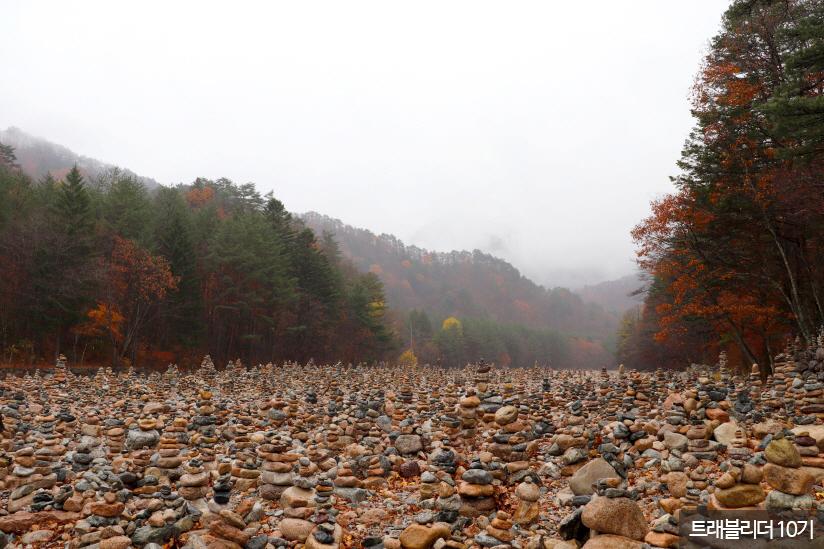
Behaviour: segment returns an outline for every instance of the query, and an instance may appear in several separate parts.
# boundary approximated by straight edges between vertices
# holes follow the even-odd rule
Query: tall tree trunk
[[[80,336],[76,333],[75,332],[74,337],[72,351],[73,360],[76,364],[78,362],[77,353],[77,348],[79,337]]]
[[[782,264],[786,273],[791,295],[790,305],[797,325],[805,341],[809,341],[810,333],[805,316],[795,273],[791,265],[785,249],[779,238],[778,233],[774,226],[769,214],[761,203],[756,199],[765,227],[769,233],[780,256]],[[749,174],[745,174],[746,180],[757,197],[758,189]]]
[[[808,343],[810,340],[810,334],[801,301],[796,277],[790,264],[785,250],[783,246],[780,242],[777,234],[770,222],[765,220],[767,223],[768,229],[779,252],[783,264],[786,271],[791,292],[793,313],[796,317],[796,322],[800,330],[802,336]]]
[[[760,377],[764,379],[773,372],[774,360],[772,348],[768,331],[766,330],[761,330],[761,335],[764,342],[764,348],[767,360],[764,362],[758,362]]]
[[[800,250],[801,260],[807,272],[811,291],[818,315],[816,325],[812,328],[817,328],[824,324],[824,309],[817,284],[817,278],[810,263],[807,259],[805,242],[800,245]]]
[[[747,359],[751,364],[761,363],[747,344],[740,330],[728,315],[726,319],[730,327],[734,338]]]

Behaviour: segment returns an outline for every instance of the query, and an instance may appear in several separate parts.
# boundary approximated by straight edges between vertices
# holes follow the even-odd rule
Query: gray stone
[[[487,471],[483,469],[468,469],[463,474],[461,478],[468,483],[484,485],[492,483],[492,475]]]
[[[144,448],[148,448],[156,446],[159,442],[160,436],[156,430],[144,431],[134,429],[127,431],[127,435],[125,445],[128,450],[134,450]]]
[[[570,488],[575,495],[591,495],[594,491],[593,486],[599,479],[606,478],[616,478],[620,476],[611,465],[601,458],[596,458],[579,469],[575,473],[570,479],[569,484]]]
[[[486,534],[482,533],[475,536],[474,541],[483,547],[494,547],[502,544],[501,542],[495,538]]]
[[[561,471],[559,467],[555,464],[551,462],[545,462],[540,468],[538,472],[539,476],[545,476],[554,479],[559,479],[561,476]]]
[[[713,436],[717,442],[729,447],[735,438],[735,434],[738,428],[737,424],[732,421],[722,423],[722,424],[715,428],[713,432]]]
[[[587,457],[587,453],[583,449],[579,448],[570,448],[562,455],[562,460],[566,465],[570,465],[585,460]]]
[[[156,543],[163,544],[174,535],[175,531],[174,527],[170,525],[156,528],[147,525],[136,529],[134,533],[131,537],[133,543],[138,546],[143,546],[152,543]]]
[[[415,454],[423,449],[421,438],[419,435],[407,434],[402,434],[397,437],[394,445],[400,454]]]
[[[335,487],[334,492],[339,496],[353,503],[361,503],[369,498],[369,491],[361,488],[353,488]]]
[[[779,511],[784,510],[807,511],[815,507],[815,501],[811,495],[794,496],[777,490],[772,490],[767,495],[765,502],[766,509],[769,511]]]
[[[669,449],[676,449],[680,451],[685,451],[688,445],[688,441],[687,437],[679,433],[673,432],[666,432],[664,436],[664,442],[665,446]]]

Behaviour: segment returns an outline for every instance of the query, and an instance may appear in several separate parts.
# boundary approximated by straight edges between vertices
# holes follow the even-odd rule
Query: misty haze
[[[798,548],[824,532],[824,246],[824,0],[723,0],[562,3],[469,1],[139,2],[9,0],[0,11],[0,547],[81,549],[636,549],[696,546],[729,547],[728,536]]]
[[[424,4],[413,8],[369,2],[350,5],[240,7],[151,4],[128,10],[103,2],[72,6],[63,3],[11,4],[0,24],[5,81],[17,84],[0,88],[0,126],[15,126],[87,156],[126,168],[164,184],[190,183],[197,177],[226,177],[240,183],[253,181],[261,192],[273,191],[291,212],[319,211],[352,225],[397,236],[407,243],[439,251],[480,249],[509,261],[540,285],[574,287],[620,278],[636,269],[629,231],[648,211],[648,201],[672,189],[668,179],[691,123],[688,99],[694,75],[726,4],[722,1],[670,4],[651,1],[627,4],[600,3],[597,17],[588,16],[592,7],[527,3],[506,10],[489,3]],[[578,40],[582,30],[568,21],[581,21],[596,40]]]

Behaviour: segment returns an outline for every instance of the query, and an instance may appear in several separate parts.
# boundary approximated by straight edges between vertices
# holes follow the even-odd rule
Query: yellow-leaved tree
[[[442,326],[442,331],[447,332],[453,331],[457,333],[462,335],[462,324],[460,320],[453,316],[450,316],[443,321]]]
[[[441,353],[444,364],[448,366],[460,366],[461,362],[465,359],[465,346],[463,336],[463,327],[461,321],[454,316],[450,316],[443,321],[441,331],[436,336],[436,342]]]
[[[408,349],[402,353],[398,359],[398,365],[405,367],[413,367],[418,364],[418,360],[412,349]]]

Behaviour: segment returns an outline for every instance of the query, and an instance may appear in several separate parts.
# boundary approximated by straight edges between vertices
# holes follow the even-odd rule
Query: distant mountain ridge
[[[372,271],[382,279],[390,307],[401,312],[417,309],[425,311],[436,319],[451,316],[482,318],[540,329],[549,329],[572,337],[592,340],[612,349],[621,313],[628,308],[626,294],[632,290],[625,279],[588,286],[578,291],[558,287],[549,289],[535,283],[508,262],[480,250],[468,251],[435,252],[404,243],[393,235],[377,235],[368,230],[350,226],[337,219],[313,212],[298,216],[320,236],[324,232],[332,233],[342,252],[360,271]],[[0,131],[0,143],[12,146],[21,169],[36,180],[49,173],[59,179],[76,163],[86,177],[94,178],[115,166],[76,153],[65,147],[31,135],[15,127]],[[152,189],[160,185],[156,180],[122,169]]]
[[[23,171],[34,179],[38,180],[50,173],[53,177],[60,179],[76,164],[84,175],[92,179],[116,167],[101,161],[78,154],[65,147],[42,138],[33,136],[16,127],[10,127],[5,130],[0,130],[0,143],[13,147],[17,162]],[[152,178],[140,176],[129,170],[121,168],[123,172],[134,177],[150,189],[158,187],[159,183]]]
[[[567,335],[597,339],[609,345],[617,329],[620,315],[606,310],[598,304],[588,303],[580,296],[565,288],[545,289],[524,276],[508,262],[478,250],[472,251],[432,252],[403,242],[394,236],[385,234],[377,235],[368,230],[352,227],[339,220],[314,212],[307,212],[299,217],[318,234],[325,232],[333,234],[343,254],[359,268],[373,272],[383,281],[390,306],[399,310],[421,309],[434,316],[443,318],[449,316],[488,317],[500,322],[515,323],[537,328],[548,328]]]
[[[585,286],[575,291],[579,295],[586,301],[601,305],[604,309],[621,315],[628,310],[641,305],[644,299],[644,281],[639,274],[630,274],[618,279]]]

